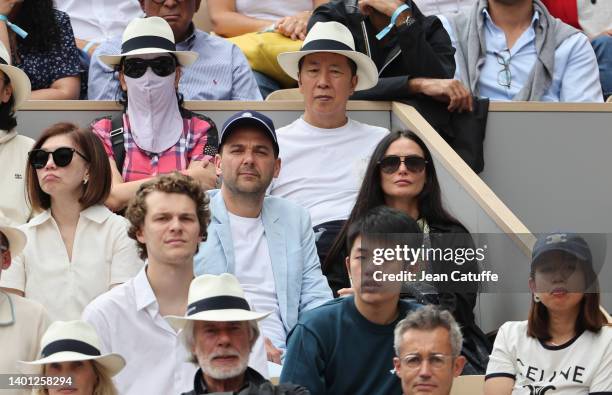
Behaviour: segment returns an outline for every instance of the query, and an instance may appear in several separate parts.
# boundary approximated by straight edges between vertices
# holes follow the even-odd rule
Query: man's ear
[[[145,6],[145,0],[139,0],[139,3],[142,10],[146,15]]]
[[[275,160],[274,169],[273,178],[277,178],[280,172],[281,168],[281,158],[279,157],[276,159]]]
[[[458,377],[461,373],[465,365],[467,360],[464,356],[460,356],[455,359],[454,368],[453,366],[454,373],[453,371],[454,377]]]
[[[349,274],[349,279],[352,280],[351,276],[350,263],[350,259],[347,255],[347,257],[345,257],[345,265],[347,270],[348,276]],[[352,281],[351,282],[352,284]]]
[[[357,86],[358,81],[358,77],[357,75],[353,75],[351,79],[351,92],[350,90],[351,95],[354,94],[356,86]]]
[[[199,11],[201,4],[201,0],[196,0],[195,5],[195,12],[197,13]]]
[[[393,363],[396,376],[398,376],[401,380],[400,373],[401,362],[400,359],[398,357],[394,357],[393,359]]]
[[[214,158],[215,171],[217,176],[222,176],[221,159],[221,155],[217,153]]]

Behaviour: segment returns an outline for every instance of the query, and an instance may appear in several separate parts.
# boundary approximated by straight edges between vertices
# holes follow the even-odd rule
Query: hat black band
[[[335,40],[325,39],[321,39],[315,40],[309,42],[303,46],[302,45],[301,51],[333,51],[337,50],[348,51],[355,51],[351,47],[341,42]]]
[[[170,51],[176,51],[176,46],[172,41],[162,37],[156,36],[139,36],[128,40],[122,43],[122,54],[135,50],[145,48],[158,48]]]
[[[0,58],[0,64],[8,65],[7,61],[5,60],[1,57]]]
[[[43,358],[59,352],[75,352],[87,355],[96,356],[101,355],[100,350],[87,343],[77,340],[69,339],[65,339],[52,342],[45,346],[41,352]]]
[[[250,307],[248,303],[244,298],[224,295],[225,296],[217,296],[204,299],[189,304],[187,311],[187,315],[190,316],[204,311],[232,309],[238,309],[250,311]]]

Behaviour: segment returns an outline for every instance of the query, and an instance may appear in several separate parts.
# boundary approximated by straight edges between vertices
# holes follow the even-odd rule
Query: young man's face
[[[280,170],[280,158],[275,158],[273,142],[264,132],[254,128],[246,127],[232,131],[224,143],[221,152],[215,159],[216,170],[218,175],[223,177],[223,188],[228,190],[234,194],[264,194],[271,182],[273,177],[277,177]]]
[[[360,299],[363,303],[372,304],[377,304],[391,302],[395,303],[399,295],[401,288],[401,281],[389,281],[382,276],[384,275],[397,274],[401,271],[401,266],[400,262],[392,261],[386,262],[381,265],[375,265],[373,262],[373,250],[382,246],[377,242],[364,242],[363,236],[358,236],[353,243],[350,254],[346,259],[347,270],[350,275],[355,297]]]
[[[145,200],[147,210],[143,225],[137,233],[137,240],[146,245],[149,262],[153,262],[169,264],[191,264],[201,239],[200,234],[200,226],[197,214],[195,201],[185,194],[156,192],[149,193]]]
[[[393,359],[396,372],[402,383],[403,395],[449,395],[452,386],[453,378],[460,374],[465,363],[465,358],[461,356],[453,358],[449,331],[443,327],[439,327],[432,330],[424,330],[410,329],[404,332],[400,346],[400,356]]]
[[[357,77],[352,75],[349,59],[342,55],[324,52],[318,52],[304,56],[298,78],[299,88],[304,97],[306,112],[311,112],[319,116],[345,116],[347,101],[354,91],[357,81]]]

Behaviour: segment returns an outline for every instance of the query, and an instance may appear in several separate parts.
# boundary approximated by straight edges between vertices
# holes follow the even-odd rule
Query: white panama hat
[[[174,34],[169,24],[161,17],[154,16],[145,18],[135,18],[128,24],[123,33],[122,38],[121,54],[117,55],[100,55],[100,60],[104,63],[111,67],[118,65],[124,57],[132,55],[158,54],[171,53],[177,57],[178,63],[182,66],[188,66],[195,62],[198,57],[198,53],[191,51],[177,51],[175,43]]]
[[[41,339],[40,359],[33,361],[18,361],[20,368],[23,373],[34,374],[43,374],[43,370],[45,364],[76,361],[95,361],[106,368],[109,374],[113,376],[123,369],[125,362],[124,358],[115,353],[105,354],[101,354],[100,349],[100,341],[98,335],[93,327],[87,322],[77,320],[75,321],[56,321],[51,324]]]
[[[299,52],[297,51],[280,53],[277,58],[280,67],[291,77],[296,80],[298,79],[299,65],[299,60],[306,55],[319,52],[326,52],[339,54],[347,57],[355,62],[357,66],[358,83],[355,89],[356,91],[368,89],[374,87],[378,81],[378,71],[374,62],[366,55],[355,50],[354,39],[350,31],[347,27],[340,23],[331,21],[333,22],[317,22],[308,33]]]
[[[26,73],[17,67],[11,65],[11,58],[5,46],[0,41],[0,70],[6,74],[10,80],[13,89],[14,105],[14,109],[18,109],[26,100],[28,100],[31,94],[31,83]]]
[[[185,316],[170,316],[164,317],[175,330],[182,329],[188,321],[208,321],[219,322],[260,320],[268,316],[270,312],[263,313],[251,311],[249,304],[244,296],[244,292],[236,277],[227,272],[217,276],[207,274],[194,278],[190,285],[188,299],[188,308]]]
[[[8,219],[6,218],[0,213],[0,233],[3,233],[7,239],[9,243],[9,250],[13,258],[20,254],[27,242],[27,238],[24,232],[15,227],[8,225]]]

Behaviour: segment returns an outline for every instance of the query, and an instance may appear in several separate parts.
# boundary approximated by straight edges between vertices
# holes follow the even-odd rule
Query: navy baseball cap
[[[564,232],[556,232],[547,234],[540,235],[535,244],[532,253],[532,265],[545,253],[551,251],[563,251],[574,256],[580,260],[585,262],[592,267],[592,255],[588,243],[579,235],[574,233]]]
[[[271,138],[274,148],[275,156],[278,157],[279,151],[279,147],[274,125],[272,120],[263,114],[256,111],[246,110],[234,114],[226,120],[220,132],[219,141],[219,150],[231,132],[242,127],[253,127],[264,132],[266,134]]]

